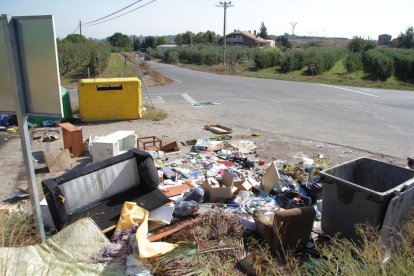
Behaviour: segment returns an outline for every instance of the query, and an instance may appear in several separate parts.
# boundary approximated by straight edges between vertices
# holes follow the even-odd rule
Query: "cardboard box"
[[[248,191],[254,186],[249,180],[244,180],[234,181],[234,176],[226,170],[223,175],[223,179],[220,183],[213,178],[209,178],[206,182],[203,183],[203,188],[209,196],[211,202],[216,202],[220,200],[225,200],[233,198],[241,191],[244,190]]]

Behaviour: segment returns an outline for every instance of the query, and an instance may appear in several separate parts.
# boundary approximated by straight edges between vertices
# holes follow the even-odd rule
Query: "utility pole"
[[[290,23],[292,27],[292,38],[294,36],[294,32],[295,28],[298,23],[299,22],[290,22]]]
[[[223,65],[225,64],[226,60],[226,24],[226,12],[227,8],[234,6],[232,4],[231,6],[231,1],[227,2],[228,1],[223,1],[225,2],[220,2],[220,4],[215,6],[219,7],[224,8],[224,18],[223,35]]]
[[[80,19],[79,24],[80,36],[82,36],[82,28],[81,21]]]

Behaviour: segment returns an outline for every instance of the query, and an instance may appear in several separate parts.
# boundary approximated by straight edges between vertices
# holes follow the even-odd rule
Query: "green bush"
[[[381,51],[387,55],[393,58],[394,62],[394,75],[401,81],[414,83],[414,50],[408,49],[385,49]]]
[[[280,64],[281,56],[281,55],[280,51],[273,49],[262,49],[264,50],[259,50],[255,52],[254,60],[256,68],[261,69],[272,67],[276,65]]]
[[[360,71],[363,67],[362,60],[362,54],[360,53],[348,53],[345,57],[343,61],[344,65],[346,69],[349,73]]]
[[[177,51],[169,49],[164,54],[163,60],[168,63],[173,64],[179,63],[179,53]]]
[[[364,53],[363,58],[363,63],[365,71],[371,75],[371,77],[377,80],[385,81],[392,75],[394,67],[394,63],[393,58],[378,50],[373,49]]]
[[[88,65],[91,71],[90,71],[92,76],[97,76],[103,72],[107,66],[109,57],[110,55],[111,48],[109,44],[104,42],[100,42],[102,43],[97,43],[96,47],[92,48],[91,55],[89,65]]]
[[[283,57],[280,64],[282,73],[283,72],[287,72],[286,73],[291,71],[298,70],[302,69],[305,65],[305,54],[304,50],[298,49],[294,49],[296,50],[287,51]]]

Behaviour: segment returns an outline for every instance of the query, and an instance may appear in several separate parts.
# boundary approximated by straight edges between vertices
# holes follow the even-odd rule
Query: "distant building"
[[[267,40],[262,38],[257,35],[256,31],[255,30],[253,34],[251,31],[241,31],[233,30],[235,31],[226,35],[226,43],[227,45],[236,46],[246,46],[251,48],[258,47],[275,47],[275,41],[271,40]],[[223,37],[218,40],[219,45],[223,45]]]
[[[378,45],[386,45],[390,43],[392,38],[392,36],[387,34],[383,34],[378,36]]]
[[[159,45],[155,47],[158,49],[166,49],[178,47],[177,46],[176,44],[162,44],[164,45]]]

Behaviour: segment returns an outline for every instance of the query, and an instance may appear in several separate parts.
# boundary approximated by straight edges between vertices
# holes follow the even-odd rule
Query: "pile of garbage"
[[[313,245],[309,243],[313,222],[321,219],[321,207],[322,187],[318,173],[329,166],[329,162],[321,156],[314,160],[302,154],[294,156],[295,163],[279,160],[267,163],[263,160],[258,159],[257,148],[253,142],[245,140],[236,141],[227,135],[211,139],[201,139],[190,142],[191,150],[187,152],[178,151],[171,153],[166,153],[160,150],[147,150],[153,158],[160,182],[158,188],[170,199],[170,203],[148,213],[148,228],[142,234],[139,230],[144,222],[143,215],[130,219],[133,223],[121,229],[117,227],[111,238],[111,244],[93,257],[96,261],[105,263],[109,267],[127,265],[127,271],[151,272],[157,275],[181,275],[202,270],[213,271],[218,274],[231,274],[236,266],[241,272],[255,269],[248,262],[245,241],[246,237],[256,237],[253,243],[262,240],[267,241],[270,249],[274,233],[266,233],[266,226],[272,228],[275,212],[305,208],[308,216],[300,216],[312,224],[305,234],[307,238],[303,244],[306,250],[312,249]],[[149,243],[141,243],[147,234]],[[280,246],[280,250],[297,249]],[[272,251],[274,256],[279,256],[277,250],[266,250]],[[166,243],[153,243],[162,238]],[[257,220],[258,214],[264,218],[262,222]],[[124,216],[121,212],[121,222]],[[148,250],[151,243],[153,248]],[[137,212],[146,212],[144,209]],[[299,244],[300,240],[293,241]]]

